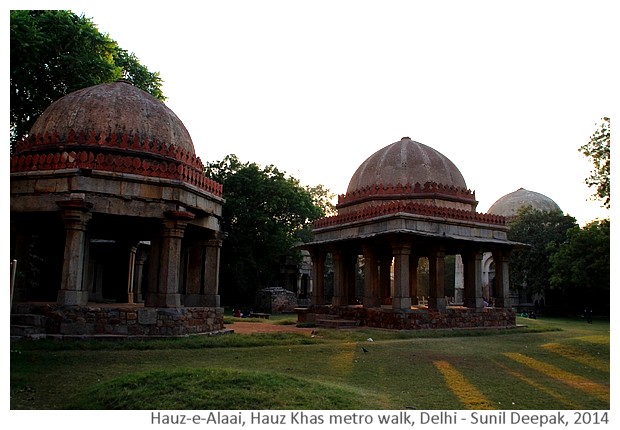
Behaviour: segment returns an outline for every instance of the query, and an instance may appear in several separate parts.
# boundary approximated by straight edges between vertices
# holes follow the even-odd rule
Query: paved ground
[[[234,330],[234,332],[239,334],[256,333],[288,332],[299,333],[306,333],[310,334],[315,329],[308,327],[299,328],[294,325],[288,325],[274,324],[267,322],[245,322],[235,321],[234,323],[225,325],[225,329]]]

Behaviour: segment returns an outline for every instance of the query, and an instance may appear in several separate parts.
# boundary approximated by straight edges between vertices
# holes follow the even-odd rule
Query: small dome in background
[[[542,194],[521,188],[511,193],[507,194],[499,199],[489,208],[488,213],[508,217],[513,217],[517,215],[519,210],[528,206],[540,211],[561,211],[560,207],[550,198]]]

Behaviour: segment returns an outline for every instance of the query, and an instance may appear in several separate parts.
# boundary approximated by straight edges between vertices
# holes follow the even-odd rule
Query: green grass
[[[322,409],[326,404],[335,409],[354,409],[358,404],[358,398],[361,394],[367,398],[365,403],[374,410],[381,404],[373,400],[375,396],[369,392],[362,392],[321,383],[311,382],[305,379],[265,372],[260,372],[232,369],[193,368],[189,369],[161,370],[125,375],[91,387],[69,405],[69,409],[120,409],[127,410],[150,409],[181,410],[270,409]],[[147,405],[144,398],[151,398]]]
[[[518,319],[519,324],[527,324],[526,328],[495,330],[392,331],[367,329],[345,330],[318,329],[314,338],[307,333],[239,334],[145,341],[15,342],[11,344],[11,409],[371,409],[468,409],[481,404],[493,409],[609,409],[609,323],[597,321],[591,326],[580,320],[558,319]],[[280,321],[269,319],[256,322],[260,324],[273,324]]]

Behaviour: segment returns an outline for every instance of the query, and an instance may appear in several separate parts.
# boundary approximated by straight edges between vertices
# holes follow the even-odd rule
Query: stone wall
[[[42,320],[41,327],[42,334],[52,335],[83,336],[132,336],[136,337],[159,336],[180,336],[215,332],[223,330],[223,309],[212,307],[149,308],[138,306],[107,307],[89,306],[62,306],[55,304],[22,304],[13,305],[13,315],[40,315]]]
[[[308,323],[325,314],[339,317],[348,320],[359,321],[361,326],[401,330],[416,329],[476,328],[481,327],[516,327],[516,314],[514,310],[506,308],[485,308],[479,311],[463,307],[451,307],[443,311],[420,309],[409,311],[395,311],[390,309],[372,308],[366,308],[359,306],[336,307],[332,306],[312,306],[298,314]]]
[[[276,314],[293,312],[297,306],[297,299],[294,292],[279,287],[275,287],[271,288],[260,289],[256,294],[255,299],[255,311]]]

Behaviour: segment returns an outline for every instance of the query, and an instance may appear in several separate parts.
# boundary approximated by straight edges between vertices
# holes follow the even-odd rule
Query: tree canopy
[[[248,304],[253,302],[255,292],[261,288],[276,286],[282,258],[292,253],[291,249],[295,243],[307,241],[311,238],[311,222],[323,216],[326,209],[319,205],[325,190],[322,186],[312,188],[302,186],[298,180],[280,171],[274,166],[261,167],[255,163],[243,163],[234,155],[227,155],[224,160],[206,164],[206,175],[223,184],[223,196],[226,200],[223,210],[222,228],[229,235],[223,242],[220,269],[220,279],[222,300],[232,304]]]
[[[515,249],[512,253],[510,261],[510,271],[511,285],[520,287],[525,286],[525,294],[541,293],[546,294],[550,286],[550,259],[552,251],[549,244],[559,244],[565,242],[569,230],[577,226],[575,218],[564,214],[560,211],[540,211],[528,206],[520,210],[516,218],[511,222],[508,236],[510,240],[527,244],[528,247]]]
[[[580,152],[586,156],[592,162],[594,166],[590,175],[586,180],[586,184],[590,187],[596,187],[595,197],[603,201],[603,207],[610,208],[610,117],[604,117],[598,125],[598,129],[592,134],[588,143],[579,148]]]
[[[582,311],[584,306],[588,306],[600,312],[609,313],[610,277],[610,220],[593,221],[583,228],[575,227],[568,230],[566,241],[550,245],[551,254],[550,261],[550,281],[551,287],[562,291],[567,302],[580,306],[577,310]]]
[[[162,81],[158,72],[152,72],[140,63],[136,56],[119,47],[117,43],[106,34],[102,34],[91,20],[68,11],[60,10],[11,10],[10,15],[10,88],[11,144],[27,134],[38,116],[54,101],[66,94],[82,88],[123,78],[161,100],[166,100],[161,90]]]

